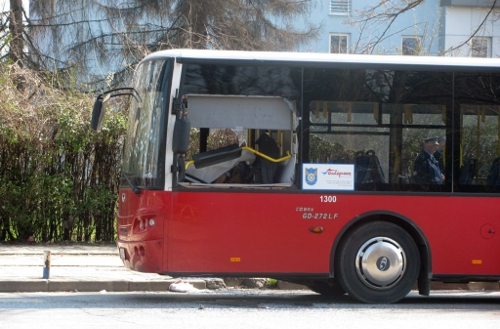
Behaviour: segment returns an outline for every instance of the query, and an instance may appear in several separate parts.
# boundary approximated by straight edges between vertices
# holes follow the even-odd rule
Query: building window
[[[349,35],[345,34],[330,34],[330,53],[344,53],[342,54],[348,53],[349,37]]]
[[[419,55],[421,50],[421,38],[417,36],[410,36],[408,37],[403,37],[402,40],[402,54],[405,55]]]
[[[352,0],[330,0],[330,14],[339,15],[337,14],[346,15],[350,14]]]
[[[487,37],[473,37],[470,43],[471,47],[470,56],[473,57],[483,57],[481,58],[491,57],[491,38]]]

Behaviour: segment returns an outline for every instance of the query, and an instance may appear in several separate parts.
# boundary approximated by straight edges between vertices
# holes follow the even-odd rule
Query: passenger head
[[[434,154],[438,147],[439,146],[438,139],[437,137],[429,137],[424,139],[424,149],[431,154]]]

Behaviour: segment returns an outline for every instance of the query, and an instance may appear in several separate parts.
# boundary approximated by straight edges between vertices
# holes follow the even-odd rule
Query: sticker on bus
[[[355,177],[355,168],[353,164],[317,164],[312,163],[308,164],[303,164],[303,177],[302,188],[305,190],[321,189],[322,190],[354,190]]]

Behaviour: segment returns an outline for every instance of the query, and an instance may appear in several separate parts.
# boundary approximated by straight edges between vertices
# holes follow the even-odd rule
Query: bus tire
[[[400,227],[394,224],[387,222],[378,221],[365,224],[359,227],[349,234],[341,243],[335,258],[335,276],[346,292],[352,297],[362,302],[369,303],[394,303],[405,297],[414,286],[418,278],[420,263],[419,252],[416,244],[410,235]]]

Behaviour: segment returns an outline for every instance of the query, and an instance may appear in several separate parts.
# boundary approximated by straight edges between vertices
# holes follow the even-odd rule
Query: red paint
[[[486,240],[482,235],[482,227],[486,224],[495,228],[500,228],[499,199],[492,197],[365,195],[328,193],[336,196],[336,202],[321,202],[320,194],[311,194],[298,191],[291,193],[260,192],[255,190],[233,192],[229,191],[206,192],[192,189],[188,191],[141,191],[141,195],[137,196],[129,190],[124,190],[126,202],[120,202],[118,217],[118,247],[127,248],[129,259],[124,263],[127,267],[141,271],[163,273],[274,273],[314,274],[330,272],[330,256],[335,239],[344,227],[364,214],[372,212],[393,213],[412,222],[423,234],[429,245],[432,261],[432,273],[440,275],[500,275],[500,241],[498,234]],[[142,230],[137,230],[138,220],[155,219],[155,226]],[[324,230],[321,234],[310,232],[311,226],[321,226]],[[134,250],[140,247],[144,248],[144,257]],[[474,265],[472,260],[482,260],[482,265]]]

